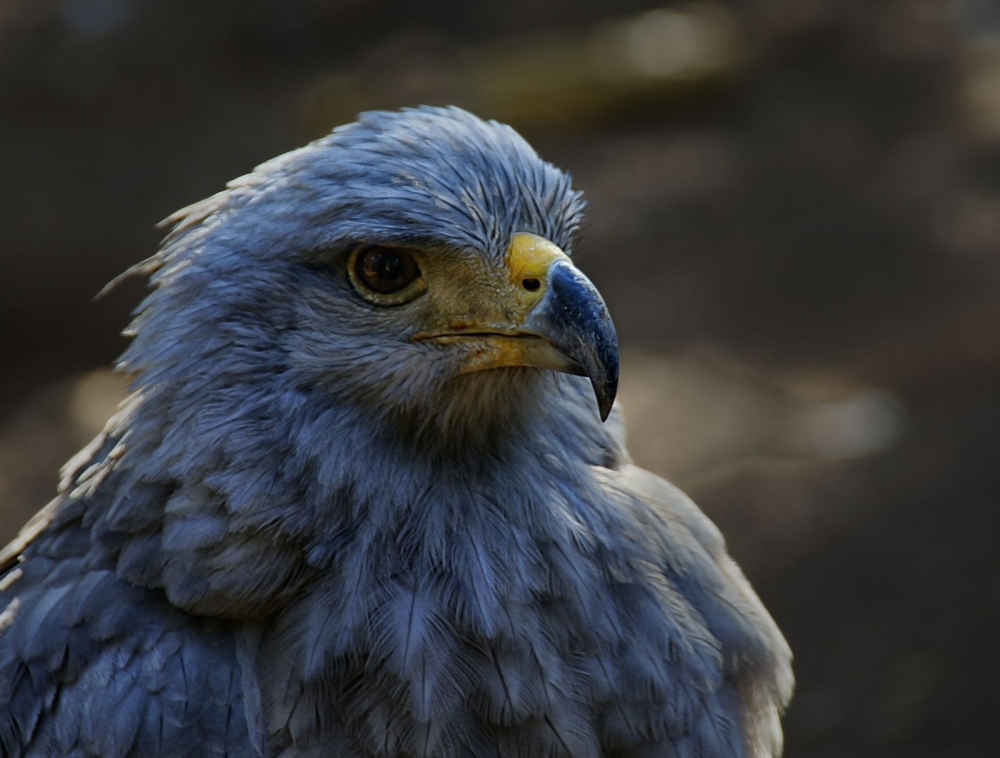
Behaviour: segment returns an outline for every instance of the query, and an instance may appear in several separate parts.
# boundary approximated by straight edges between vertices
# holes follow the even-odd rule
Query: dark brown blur
[[[634,459],[684,487],[725,532],[731,549],[783,629],[796,655],[797,694],[786,720],[788,758],[999,756],[1000,668],[994,640],[1000,628],[1000,472],[1000,6],[991,0],[753,0],[656,5],[630,0],[521,0],[487,3],[435,0],[410,5],[346,0],[1,0],[0,19],[0,544],[55,493],[58,467],[99,429],[117,402],[121,382],[104,371],[126,343],[119,335],[144,287],[131,281],[96,303],[90,300],[110,278],[156,249],[158,219],[221,188],[224,182],[372,107],[454,103],[514,124],[548,160],[571,170],[591,205],[579,260],[609,301],[623,344],[622,392]]]

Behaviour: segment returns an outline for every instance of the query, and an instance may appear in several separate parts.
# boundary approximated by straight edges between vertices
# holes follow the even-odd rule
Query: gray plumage
[[[308,146],[268,162],[221,193],[178,213],[161,252],[139,267],[154,287],[138,311],[120,368],[132,377],[130,396],[99,438],[66,466],[61,492],[0,555],[0,753],[4,756],[587,756],[774,757],[782,750],[779,715],[791,692],[790,653],[778,630],[730,558],[718,530],[681,492],[629,462],[617,412],[603,425],[586,378],[522,365],[460,374],[449,348],[418,341],[418,324],[431,298],[383,308],[357,296],[344,272],[345,252],[366,244],[413,246],[465,270],[487,272],[502,266],[513,234],[530,231],[569,252],[584,206],[565,175],[542,161],[514,131],[454,109],[372,113]]]

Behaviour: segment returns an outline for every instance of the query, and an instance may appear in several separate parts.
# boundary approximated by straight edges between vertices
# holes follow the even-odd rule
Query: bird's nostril
[[[522,286],[528,291],[532,292],[537,291],[540,287],[540,281],[535,278],[527,278],[522,281]]]

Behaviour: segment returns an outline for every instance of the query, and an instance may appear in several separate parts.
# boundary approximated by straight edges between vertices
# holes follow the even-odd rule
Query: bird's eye
[[[356,250],[349,264],[352,279],[362,294],[371,293],[378,295],[392,295],[402,292],[417,280],[421,273],[416,261],[408,251],[396,248],[377,246],[367,246]]]

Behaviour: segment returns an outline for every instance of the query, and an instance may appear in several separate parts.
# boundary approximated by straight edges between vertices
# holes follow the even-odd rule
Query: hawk
[[[618,373],[617,339],[607,307],[570,255],[585,206],[567,175],[541,159],[513,129],[452,107],[371,113],[230,183],[225,191],[175,214],[160,252],[134,269],[150,277],[151,292],[138,309],[119,368],[131,378],[129,395],[101,435],[66,465],[59,495],[0,554],[0,753],[5,756],[151,756],[412,756],[762,758],[781,753],[780,715],[793,688],[788,646],[707,519],[677,488],[630,463],[614,402]]]

